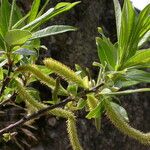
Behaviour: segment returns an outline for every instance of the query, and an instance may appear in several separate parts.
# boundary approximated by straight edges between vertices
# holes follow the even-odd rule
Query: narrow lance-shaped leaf
[[[132,36],[128,44],[129,46],[129,51],[128,58],[132,57],[135,54],[137,49],[138,49],[139,43],[139,42],[141,43],[143,39],[143,42],[147,42],[145,41],[149,38],[146,36],[149,36],[148,32],[150,31],[150,15],[149,17],[150,13],[150,4],[142,10],[136,20],[136,21],[135,25],[132,31]]]
[[[77,4],[81,2],[75,2],[73,3],[65,3],[67,4],[63,7],[58,9],[54,8],[51,8],[45,13],[41,16],[36,19],[28,24],[21,29],[28,29],[32,30],[38,27],[42,24],[49,20],[50,19],[58,15],[59,14],[69,10],[73,7],[77,5]]]
[[[98,55],[100,59],[100,61],[103,65],[104,66],[105,66],[106,62],[110,70],[114,70],[115,69],[116,61],[116,57],[115,53],[116,55],[116,50],[112,43],[106,38],[105,37],[102,39],[98,37],[97,39],[96,37],[96,42],[98,51]]]
[[[5,34],[8,30],[9,22],[10,14],[11,8],[10,10],[10,5],[8,1],[9,0],[1,0],[0,15],[0,26],[2,33],[2,35],[6,35]]]
[[[144,82],[150,83],[150,73],[142,70],[134,69],[132,69],[128,71],[127,72],[125,76],[125,78],[135,81]]]
[[[138,43],[138,47],[140,47],[146,43],[146,42],[150,40],[150,31],[148,31],[140,40],[139,45]]]
[[[38,31],[32,34],[31,40],[34,39],[40,38],[44,37],[58,34],[70,31],[75,31],[78,29],[76,28],[71,26],[63,25],[52,25],[54,26],[50,26],[44,29]]]
[[[146,50],[141,50],[137,51],[135,55],[128,60],[125,64],[124,67],[128,67],[133,66],[145,64],[150,64],[150,49],[144,49]]]
[[[49,17],[50,13],[51,15],[54,10],[54,8],[51,8],[41,16],[36,19],[25,26],[20,29],[24,29],[22,30],[26,29],[30,29],[29,28],[34,26],[38,23],[41,22],[41,24],[43,20]]]
[[[43,13],[50,0],[46,0],[44,4],[41,9],[37,15],[37,17],[41,16]]]
[[[30,15],[28,21],[29,22],[30,22],[36,19],[36,17],[38,13],[39,8],[41,0],[34,0],[30,11]]]
[[[31,12],[28,13],[14,24],[12,27],[12,29],[16,29],[16,28],[20,27],[20,24],[21,26],[28,17],[29,17],[30,13]]]
[[[122,12],[121,23],[120,33],[119,42],[119,55],[120,59],[119,63],[121,63],[118,65],[122,65],[128,56],[130,50],[132,50],[134,50],[130,48],[133,47],[134,42],[133,44],[132,42],[132,45],[129,45],[129,43],[131,39],[132,34],[134,29],[135,21],[135,13],[132,5],[130,1],[131,0],[125,0]]]
[[[8,29],[10,30],[12,26],[12,24],[14,12],[16,0],[12,0],[11,10],[10,14],[9,23]]]
[[[114,4],[115,12],[116,22],[117,34],[118,40],[120,35],[121,19],[121,7],[118,0],[113,0]]]

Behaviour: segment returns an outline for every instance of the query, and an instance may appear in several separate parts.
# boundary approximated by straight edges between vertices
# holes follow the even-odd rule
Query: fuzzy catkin
[[[107,114],[108,117],[111,121],[120,131],[129,136],[135,139],[144,144],[149,145],[150,145],[150,133],[144,133],[132,127],[120,117],[112,107],[108,99],[105,99],[105,107]]]
[[[75,117],[73,113],[68,111],[61,108],[57,108],[53,109],[47,112],[50,114],[52,114],[59,117],[63,117],[63,118],[67,119],[67,129],[69,137],[73,150],[82,150],[82,148],[79,141],[77,133],[76,125],[76,121]],[[18,81],[16,81],[17,85],[18,92],[20,96],[23,100],[34,108],[39,110],[44,108],[48,106],[42,103],[35,100]]]
[[[94,109],[97,105],[98,104],[98,100],[94,97],[95,96],[90,94],[88,95],[87,96],[87,104],[89,108],[90,111]]]
[[[20,72],[24,71],[28,72],[26,71],[30,72],[35,76],[44,84],[51,88],[53,90],[54,90],[56,83],[55,79],[53,79],[53,78],[48,76],[43,73],[34,65],[28,65],[24,66],[21,66],[18,70],[18,71],[22,71]],[[59,90],[58,93],[63,95],[67,95],[67,92],[61,85]]]
[[[70,117],[67,121],[67,129],[69,136],[69,137],[73,150],[83,150],[83,149],[80,144],[77,134],[77,131],[75,121],[71,118]]]
[[[83,79],[79,76],[77,76],[75,72],[68,67],[61,63],[51,58],[48,58],[44,60],[44,63],[46,66],[47,67],[51,70],[53,71],[60,76],[64,78],[64,80],[75,83],[80,86],[84,88],[88,88]]]

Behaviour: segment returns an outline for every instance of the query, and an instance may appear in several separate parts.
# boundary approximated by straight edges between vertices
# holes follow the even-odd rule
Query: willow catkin
[[[51,58],[48,58],[44,60],[44,63],[46,66],[47,67],[51,70],[53,71],[60,76],[65,80],[69,82],[71,82],[75,83],[81,87],[86,88],[88,88],[88,86],[81,77],[76,74],[75,72],[65,65]]]
[[[106,99],[105,102],[105,107],[107,114],[108,117],[111,121],[120,131],[129,136],[135,139],[144,144],[149,145],[150,145],[150,133],[144,133],[132,127],[126,122],[125,122],[123,118],[122,119],[120,115],[119,117],[119,113],[118,115],[117,113],[113,108],[110,103],[108,99]]]

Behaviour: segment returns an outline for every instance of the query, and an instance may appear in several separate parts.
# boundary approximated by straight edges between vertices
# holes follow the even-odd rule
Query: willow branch
[[[68,97],[61,102],[57,104],[53,105],[51,105],[36,112],[30,115],[24,116],[23,118],[16,122],[0,130],[0,136],[1,136],[5,133],[10,131],[11,130],[15,128],[17,128],[21,126],[25,123],[28,122],[28,121],[36,118],[39,117],[49,111],[55,108],[64,106],[69,102],[74,100],[74,98],[70,96]],[[93,88],[92,89],[87,91],[88,90],[85,90],[79,93],[79,96],[84,97],[86,96],[86,94],[97,91],[102,85],[103,87],[103,83]]]

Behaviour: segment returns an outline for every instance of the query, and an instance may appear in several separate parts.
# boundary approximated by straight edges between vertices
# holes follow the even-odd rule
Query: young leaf
[[[120,33],[121,19],[121,7],[118,0],[113,0],[114,4],[115,12],[116,21],[117,35],[117,36],[119,40]]]
[[[44,4],[41,9],[37,15],[37,17],[41,16],[43,13],[50,0],[46,0]]]
[[[100,101],[99,104],[92,110],[86,115],[86,118],[90,119],[95,118],[99,118],[101,113],[101,109],[102,103]]]
[[[0,24],[1,34],[4,35],[5,35],[8,30],[10,15],[10,11],[11,11],[9,2],[7,1],[9,0],[1,0],[0,15]]]
[[[16,22],[12,27],[12,29],[14,29],[18,28],[24,24],[25,20],[29,17],[30,13],[31,12],[28,13],[23,17]]]
[[[8,30],[10,30],[12,26],[13,17],[14,13],[14,9],[16,1],[17,0],[12,0],[11,10],[10,14],[9,23]]]
[[[137,51],[135,55],[128,60],[125,64],[124,67],[128,67],[133,66],[145,64],[150,64],[150,49],[144,49],[146,50],[141,50]]]
[[[36,19],[38,12],[41,0],[34,0],[30,11],[30,15],[28,21],[29,22],[31,22]]]
[[[132,69],[128,71],[127,72],[125,77],[134,81],[145,82],[150,83],[150,73],[148,72],[136,69]]]
[[[98,37],[97,36],[96,41],[98,51],[98,55],[101,63],[102,63],[102,64],[104,67],[107,62],[108,67],[110,70],[114,70],[115,69],[116,61],[116,50],[112,43],[106,38],[104,36],[103,39],[102,39]]]
[[[75,31],[78,29],[76,28],[71,26],[63,25],[53,25],[55,26],[50,26],[44,29],[38,31],[32,34],[31,40],[34,39],[40,38],[44,37],[58,34],[70,31]]]
[[[0,67],[2,67],[9,61],[6,59],[1,62],[0,63]]]
[[[46,21],[48,17],[49,19],[49,16],[53,13],[54,9],[55,8],[50,8],[49,10],[39,17],[31,22],[25,26],[21,28],[23,30],[28,29],[32,27],[33,29],[33,27],[37,27],[37,24],[40,23],[41,24],[45,22],[45,19]]]
[[[38,27],[47,21],[56,16],[64,12],[68,11],[75,6],[81,2],[76,1],[78,2],[70,3],[66,4],[65,6],[57,9],[57,7],[55,8],[51,8],[41,16],[36,19],[28,24],[22,28],[20,29],[27,29],[32,30]]]
[[[4,38],[8,45],[9,44],[11,46],[21,45],[25,43],[32,35],[29,31],[25,30],[16,29],[8,31],[5,37]]]
[[[21,48],[13,52],[13,54],[19,54],[25,56],[29,56],[33,55],[36,56],[37,54],[35,51],[26,49],[25,48]]]
[[[133,49],[133,44],[136,44],[134,43],[133,42],[131,46],[130,44],[129,46],[129,43],[131,39],[133,31],[134,33],[135,19],[135,13],[132,5],[130,1],[131,0],[125,0],[122,12],[121,23],[120,34],[118,46],[119,46],[119,54],[120,62],[118,63],[122,63],[118,65],[121,65],[125,61],[128,56],[130,52],[128,52],[132,50],[137,49],[136,48],[134,45],[134,49]],[[137,44],[136,45],[137,47]],[[132,49],[131,48],[132,46]]]
[[[121,106],[116,103],[112,102],[110,102],[111,107],[115,110],[117,114],[121,116],[126,122],[129,122],[129,120],[126,110]]]
[[[127,80],[123,79],[125,80],[120,79],[118,80],[117,80],[114,86],[119,88],[123,88],[135,85],[140,83],[140,81],[136,81],[132,80],[128,79],[130,80]]]

